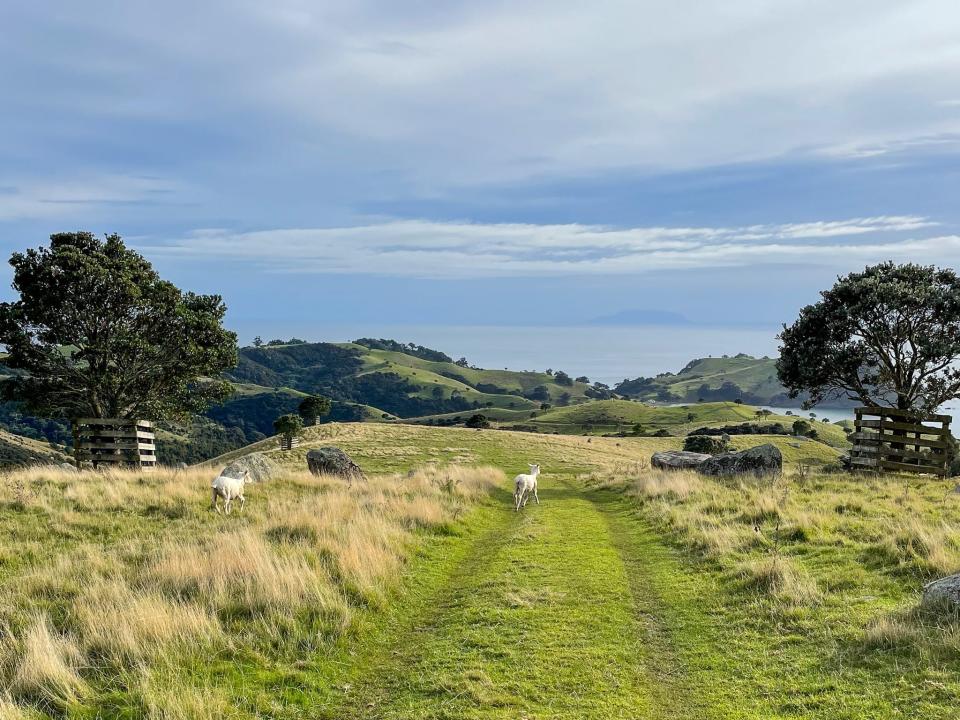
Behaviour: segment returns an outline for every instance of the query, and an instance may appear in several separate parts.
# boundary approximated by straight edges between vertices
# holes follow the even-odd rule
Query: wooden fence
[[[152,422],[144,420],[125,419],[82,418],[74,421],[73,427],[75,460],[79,468],[86,460],[98,468],[101,463],[127,465],[143,468],[153,468],[156,464],[156,448]]]
[[[300,437],[293,437],[281,436],[280,441],[280,450],[285,451],[290,450],[300,445]]]
[[[853,443],[851,454],[851,464],[856,468],[933,474],[945,476],[949,468],[949,453],[953,442],[949,427],[952,418],[946,415],[926,414],[888,408],[860,407],[855,409],[855,431],[850,437]]]

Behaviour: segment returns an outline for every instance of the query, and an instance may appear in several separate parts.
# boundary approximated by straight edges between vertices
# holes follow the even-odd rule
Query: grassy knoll
[[[689,681],[719,717],[873,718],[950,716],[960,698],[960,625],[955,617],[916,611],[919,589],[925,580],[960,569],[960,501],[943,493],[954,484],[928,478],[790,474],[779,480],[715,481],[691,474],[644,471],[629,477],[595,476],[587,480],[598,502],[619,510],[615,521],[620,530],[648,546],[647,558],[661,603],[661,617]],[[655,560],[670,552],[683,560],[673,565]],[[624,497],[635,506],[633,513],[623,507]]]
[[[382,371],[401,372],[401,368],[410,368],[418,371],[418,377],[422,382],[428,377],[439,382],[452,379],[452,376],[462,378],[461,384],[473,387],[480,385],[495,385],[513,396],[521,395],[541,385],[546,387],[551,396],[555,398],[566,392],[574,399],[585,399],[584,391],[590,386],[584,383],[573,382],[570,386],[557,384],[553,376],[543,372],[484,369],[458,366],[454,363],[429,361],[405,353],[383,350],[377,350],[358,345],[347,343],[339,346],[358,350],[363,353],[364,366],[367,371],[377,370]]]
[[[285,467],[301,469],[306,467],[305,455],[312,446],[335,445],[345,450],[365,469],[374,472],[401,472],[420,465],[467,464],[493,465],[514,473],[526,470],[527,463],[540,462],[552,472],[575,473],[648,461],[654,451],[680,448],[679,438],[610,438],[558,436],[497,430],[474,430],[463,428],[440,428],[403,424],[389,424],[332,423],[306,429],[299,448],[280,453],[278,438],[274,437],[212,460],[208,464],[215,466],[251,450],[266,452]]]
[[[692,403],[687,405],[671,406],[652,405],[625,400],[602,400],[572,406],[555,408],[539,413],[535,417],[513,414],[490,413],[489,417],[508,427],[514,418],[521,424],[542,429],[546,432],[559,432],[567,434],[602,434],[620,431],[630,432],[637,423],[645,433],[663,429],[679,437],[701,427],[715,427],[749,422],[770,425],[778,423],[789,429],[799,417],[773,414],[758,420],[757,407],[731,402]],[[843,427],[836,424],[813,422],[820,441],[837,448],[849,447]]]

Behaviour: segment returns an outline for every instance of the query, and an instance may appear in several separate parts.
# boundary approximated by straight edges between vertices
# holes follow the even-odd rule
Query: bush
[[[702,453],[714,455],[729,451],[729,447],[726,441],[719,437],[703,435],[692,435],[685,438],[683,448],[686,451]]]
[[[482,428],[490,428],[490,421],[483,415],[478,413],[471,416],[465,423],[466,427],[479,429]]]

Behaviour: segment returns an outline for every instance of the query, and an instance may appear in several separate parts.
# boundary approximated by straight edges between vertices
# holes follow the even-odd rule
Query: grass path
[[[385,718],[613,718],[703,717],[688,697],[670,645],[669,632],[659,623],[658,601],[634,542],[618,531],[623,526],[610,520],[616,504],[607,507],[564,481],[546,480],[540,492],[542,503],[515,514],[506,504],[485,510],[491,514],[490,522],[421,617],[365,663],[366,672],[352,681],[343,705],[332,710],[330,717]]]

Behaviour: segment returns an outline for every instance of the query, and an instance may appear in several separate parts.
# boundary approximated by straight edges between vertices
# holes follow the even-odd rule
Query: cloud
[[[401,221],[341,228],[281,229],[239,233],[221,229],[198,230],[168,243],[143,244],[139,248],[151,256],[183,261],[252,264],[273,272],[360,274],[428,278],[468,278],[512,276],[633,274],[665,270],[783,264],[813,264],[862,263],[888,259],[924,259],[935,254],[941,261],[960,254],[960,238],[952,235],[914,239],[875,239],[885,233],[896,235],[936,226],[927,218],[908,216],[887,216],[830,221],[739,227],[645,227],[617,228],[574,224],[554,225]]]
[[[945,110],[960,63],[955,47],[960,21],[954,0],[930,0],[839,3],[828,0],[731,0],[724,3],[548,0],[404,4],[367,0],[349,3],[299,0],[141,3],[13,3],[0,18],[10,30],[0,51],[0,91],[13,111],[0,118],[0,154],[46,153],[52,137],[76,152],[126,137],[132,147],[160,139],[166,156],[197,172],[212,172],[204,163],[225,142],[233,153],[212,158],[228,183],[235,163],[256,178],[270,167],[315,168],[339,179],[388,175],[396,179],[386,192],[442,193],[468,185],[595,173],[615,169],[676,170],[818,153],[865,158],[912,139],[960,133],[960,116]]]
[[[103,175],[95,174],[81,179],[63,180],[37,180],[8,185],[0,189],[0,221],[35,219],[86,218],[97,212],[115,209],[119,206],[137,206],[180,204],[186,202],[182,188],[177,184],[161,178],[129,175]]]

